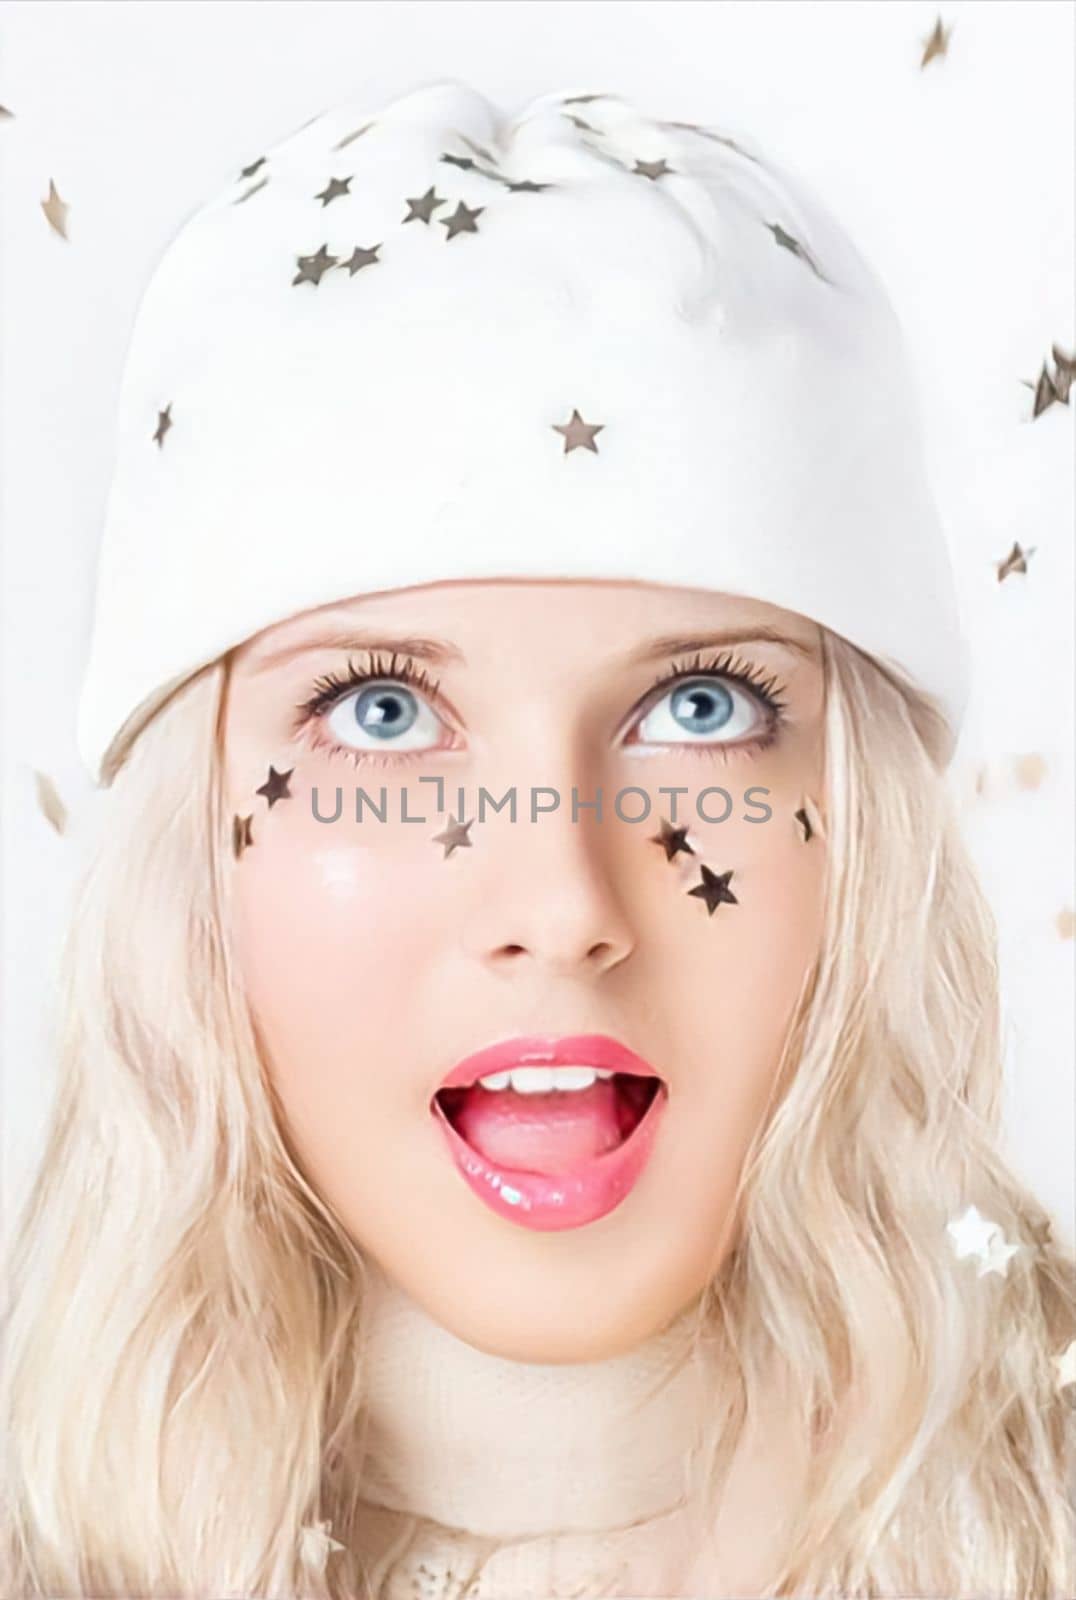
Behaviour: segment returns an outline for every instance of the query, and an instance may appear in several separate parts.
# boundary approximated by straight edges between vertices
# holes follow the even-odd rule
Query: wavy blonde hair
[[[0,1543],[4,1596],[300,1596],[326,1600],[365,1592],[357,1445],[361,1435],[363,1254],[304,1176],[288,1144],[228,946],[231,819],[222,813],[222,719],[227,657],[175,692],[124,751],[61,954],[56,1036],[59,1078],[46,1145],[8,1250],[0,1420],[8,1440]],[[853,647],[825,634],[826,712],[826,906],[824,936],[775,1081],[774,1099],[740,1174],[738,1238],[698,1305],[714,1354],[713,1443],[703,1466],[715,1509],[736,1444],[777,1363],[792,1375],[796,1399],[786,1425],[809,1449],[809,1482],[766,1592],[773,1595],[982,1595],[1054,1600],[1076,1593],[1072,1389],[1060,1390],[1055,1359],[1076,1330],[1076,1265],[1051,1241],[1049,1216],[1000,1159],[996,1142],[1002,1074],[995,926],[962,844],[942,771],[947,735],[937,709]],[[973,1203],[1021,1247],[1002,1276],[956,1258],[945,1224]],[[309,1556],[302,1529],[326,1519],[345,1548],[325,1564]],[[899,1330],[899,1362],[877,1327]]]

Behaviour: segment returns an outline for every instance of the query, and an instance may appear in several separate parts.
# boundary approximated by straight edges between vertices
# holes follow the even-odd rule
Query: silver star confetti
[[[654,179],[674,172],[668,165],[664,157],[658,160],[652,161],[636,160],[633,172]]]
[[[369,265],[379,263],[380,259],[376,252],[383,246],[379,243],[369,248],[356,247],[349,259],[340,261],[338,264],[341,269],[346,268],[350,276],[354,276],[356,272]]]
[[[414,198],[407,197],[406,202],[410,209],[407,215],[402,219],[404,223],[419,219],[428,225],[432,218],[433,209],[446,203],[447,199],[436,196],[435,186],[430,186],[422,197]]]
[[[577,448],[586,448],[597,454],[599,449],[594,441],[594,436],[605,428],[603,424],[592,425],[585,423],[577,409],[573,409],[571,419],[567,424],[553,424],[553,428],[565,437],[564,455]]]
[[[349,194],[349,186],[352,180],[351,176],[344,179],[331,178],[325,189],[319,192],[315,197],[321,200],[323,208],[336,198]]]
[[[998,1224],[982,1215],[974,1205],[969,1205],[958,1219],[947,1223],[947,1231],[951,1238],[956,1255],[960,1259],[971,1257],[978,1261],[978,1276],[982,1277],[990,1273],[1007,1274],[1008,1261],[1022,1247],[1009,1244]]]
[[[446,240],[450,240],[458,234],[466,232],[478,233],[477,218],[484,211],[485,207],[469,208],[464,202],[459,201],[456,210],[450,217],[437,219],[448,229]]]
[[[319,285],[322,277],[329,268],[336,264],[337,258],[327,252],[327,247],[323,244],[314,255],[297,257],[297,263],[300,269],[292,281],[292,286],[307,282]]]
[[[468,830],[473,826],[474,818],[465,823],[450,814],[450,826],[443,832],[435,836],[432,842],[441,842],[444,846],[443,859],[447,859],[457,847],[473,847],[473,842],[468,835]]]
[[[158,421],[157,428],[152,437],[159,447],[163,446],[164,439],[168,431],[173,425],[170,414],[171,403],[158,413]]]

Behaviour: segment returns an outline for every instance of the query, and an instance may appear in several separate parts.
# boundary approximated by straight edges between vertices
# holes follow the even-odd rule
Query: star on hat
[[[410,209],[407,215],[402,219],[405,223],[414,220],[421,220],[428,225],[431,220],[433,211],[436,207],[447,203],[447,199],[443,197],[436,197],[435,186],[431,185],[423,196],[415,198],[407,197],[407,204]]]
[[[334,199],[348,194],[352,176],[343,179],[331,178],[324,190],[318,193],[315,197],[321,199],[323,208]]]
[[[598,449],[593,437],[604,428],[603,424],[592,425],[585,423],[577,409],[573,409],[571,418],[568,424],[553,424],[553,428],[565,437],[565,455],[574,449],[584,447],[598,454]]]
[[[350,276],[354,276],[356,272],[371,264],[379,264],[380,262],[377,252],[382,246],[381,241],[378,244],[368,248],[356,246],[350,258],[340,261],[338,265],[340,269],[347,269]]]
[[[450,240],[458,234],[465,232],[478,233],[477,218],[484,211],[485,207],[468,208],[464,202],[460,201],[457,206],[456,211],[446,218],[437,219],[448,228],[446,240]]]
[[[325,272],[332,266],[336,264],[337,258],[327,252],[327,247],[323,244],[315,254],[307,256],[298,256],[297,261],[300,270],[292,281],[292,286],[305,282],[310,282],[317,286]]]

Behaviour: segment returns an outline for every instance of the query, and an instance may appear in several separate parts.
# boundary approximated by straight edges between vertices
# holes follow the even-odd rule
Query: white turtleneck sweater
[[[741,1450],[719,1518],[707,1531],[693,1472],[707,1412],[702,1357],[694,1345],[695,1307],[682,1312],[667,1328],[626,1354],[592,1363],[544,1365],[511,1361],[481,1352],[450,1333],[377,1270],[371,1269],[364,1353],[368,1402],[361,1551],[372,1600],[559,1600],[587,1596],[675,1597],[759,1594],[777,1533],[775,1517],[795,1469],[779,1445],[764,1458],[757,1441]]]

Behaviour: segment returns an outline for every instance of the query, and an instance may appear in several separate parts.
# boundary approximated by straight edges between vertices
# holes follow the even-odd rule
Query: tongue
[[[512,1090],[490,1091],[476,1085],[467,1090],[453,1122],[460,1135],[487,1160],[502,1166],[543,1173],[569,1172],[622,1142],[616,1087],[612,1078],[596,1081],[588,1090],[522,1094]]]

